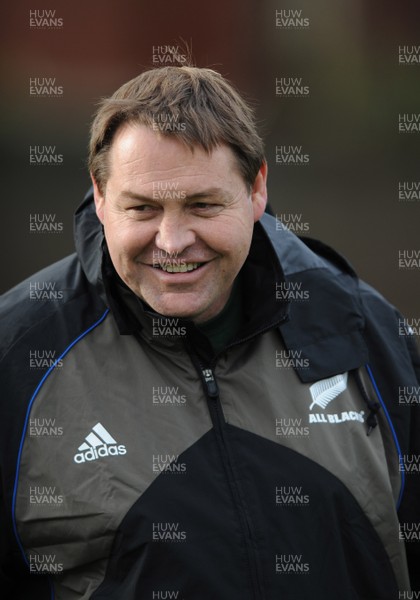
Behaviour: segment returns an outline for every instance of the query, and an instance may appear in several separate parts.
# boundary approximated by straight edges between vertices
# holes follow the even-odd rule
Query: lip
[[[203,262],[201,266],[191,271],[182,272],[176,273],[169,273],[159,268],[154,267],[151,265],[146,265],[161,282],[165,284],[185,284],[194,283],[201,278],[202,275],[207,271],[209,266],[214,260],[209,261]],[[190,262],[202,262],[200,261],[187,261]]]

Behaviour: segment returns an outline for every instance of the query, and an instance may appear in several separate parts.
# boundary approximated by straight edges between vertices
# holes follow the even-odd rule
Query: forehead
[[[240,177],[235,156],[230,148],[224,144],[217,147],[209,154],[199,145],[190,148],[175,136],[165,136],[143,125],[124,124],[116,133],[109,153],[109,180],[118,181],[123,180],[132,180],[140,184],[146,184],[158,180],[171,180],[175,179],[186,182],[193,179],[210,178],[219,182],[224,181],[225,185],[234,184]]]

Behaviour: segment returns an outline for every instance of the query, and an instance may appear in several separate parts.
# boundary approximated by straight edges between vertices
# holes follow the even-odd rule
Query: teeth
[[[186,263],[177,265],[173,264],[167,264],[161,265],[162,270],[166,272],[173,273],[182,273],[194,270],[198,268],[202,263],[194,262],[192,263]]]

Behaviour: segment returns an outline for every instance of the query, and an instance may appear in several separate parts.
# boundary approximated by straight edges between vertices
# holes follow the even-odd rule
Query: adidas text
[[[84,452],[77,453],[74,457],[74,462],[79,463],[83,463],[87,461],[93,461],[103,457],[109,456],[124,455],[127,453],[125,445],[111,445],[109,446],[105,445],[101,446],[89,449]]]

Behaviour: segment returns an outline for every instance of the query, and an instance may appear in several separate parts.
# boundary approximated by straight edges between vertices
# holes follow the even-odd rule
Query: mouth
[[[200,262],[185,262],[178,264],[171,263],[167,262],[168,263],[157,264],[151,265],[156,269],[162,270],[167,273],[185,273],[197,270],[206,263]]]

